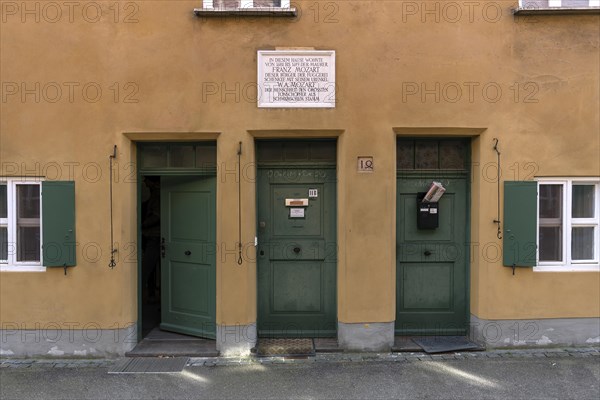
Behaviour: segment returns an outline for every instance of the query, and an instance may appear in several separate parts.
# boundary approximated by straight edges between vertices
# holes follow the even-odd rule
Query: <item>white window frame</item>
[[[537,265],[533,271],[549,272],[600,271],[600,179],[596,178],[538,178],[538,209],[536,233],[536,240],[537,246],[536,257]],[[540,185],[562,185],[562,253],[563,261],[539,261],[539,229],[540,225],[539,210],[540,198],[539,193]],[[595,205],[594,218],[572,218],[572,186],[582,184],[595,185],[594,195]],[[594,227],[594,260],[571,260],[571,251],[572,227]]]
[[[240,0],[240,9],[262,8],[264,7],[254,7],[254,0]],[[281,7],[267,7],[273,9],[290,9],[290,0],[281,0]],[[214,0],[203,0],[203,9],[214,9]]]
[[[548,3],[548,7],[551,8],[569,8],[570,6],[565,5],[564,7],[563,4],[563,0],[549,0]],[[600,0],[588,0],[588,4],[587,7],[600,7]],[[519,7],[523,8],[527,6],[528,2],[528,0],[519,0]]]
[[[8,228],[8,259],[0,262],[0,272],[42,272],[47,270],[42,264],[42,257],[43,259],[42,246],[43,241],[42,232],[42,209],[41,178],[10,178],[0,177],[0,185],[6,185],[7,189],[7,219],[0,219],[0,226]],[[40,192],[40,261],[36,262],[28,261],[17,261],[16,240],[17,214],[17,204],[16,200],[17,192],[16,187],[23,184],[30,185],[38,185]]]

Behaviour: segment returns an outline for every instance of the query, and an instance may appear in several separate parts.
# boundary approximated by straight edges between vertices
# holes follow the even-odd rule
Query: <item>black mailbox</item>
[[[422,201],[427,192],[418,192],[417,195],[417,225],[418,229],[434,229],[438,228],[439,224],[439,202],[430,202]]]

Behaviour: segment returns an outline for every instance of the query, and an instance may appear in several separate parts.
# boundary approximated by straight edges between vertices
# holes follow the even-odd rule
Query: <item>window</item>
[[[401,139],[397,139],[397,170],[409,171],[426,170],[447,170],[464,171],[468,168],[467,164],[469,145],[465,140],[459,139],[446,139],[442,140],[428,139],[413,140]]]
[[[600,257],[600,181],[596,179],[544,179],[538,181],[538,270],[598,270]]]
[[[146,170],[160,169],[183,168],[193,170],[198,170],[213,171],[217,168],[216,159],[216,144],[213,142],[189,143],[153,143],[144,143],[139,146],[141,169]]]
[[[600,0],[519,0],[519,7],[513,12],[517,14],[538,13],[546,13],[550,14],[561,13],[567,13],[588,12],[597,13],[600,9]]]
[[[41,185],[40,181],[29,180],[5,179],[0,182],[0,266],[29,267],[41,267]]]
[[[75,181],[42,181],[38,178],[0,178],[0,271],[24,272],[29,271],[45,271],[47,267],[71,267],[76,265],[75,204]]]
[[[290,0],[203,0],[203,9],[212,9],[229,10],[241,8],[241,9],[262,8],[290,8]]]
[[[291,6],[290,0],[203,0],[202,4],[202,8],[194,8],[195,15],[199,17],[215,17],[240,16],[244,17],[249,16],[265,16],[293,18],[297,17],[297,12],[296,8]]]

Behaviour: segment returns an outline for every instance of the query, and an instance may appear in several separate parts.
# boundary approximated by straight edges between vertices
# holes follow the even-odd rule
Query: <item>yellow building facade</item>
[[[103,356],[127,353],[144,335],[145,278],[141,259],[145,249],[146,176],[160,179],[162,262],[152,271],[161,294],[162,322],[214,340],[221,354],[247,353],[261,336],[335,336],[343,349],[387,351],[398,334],[464,334],[490,347],[546,345],[587,345],[600,342],[600,115],[600,21],[595,3],[558,10],[545,3],[533,10],[508,2],[305,1],[239,9],[197,1],[37,3],[2,1],[1,50],[0,195],[0,231],[6,247],[0,252],[0,290],[1,354],[10,356],[59,355]],[[434,213],[415,199],[436,181],[447,189]],[[181,315],[205,314],[199,329]],[[203,252],[200,262],[183,259],[185,252]],[[175,177],[207,183],[189,188]],[[434,228],[416,225],[435,215]],[[196,272],[176,273],[188,262]],[[269,76],[279,92],[270,96]],[[507,250],[516,243],[517,254]]]

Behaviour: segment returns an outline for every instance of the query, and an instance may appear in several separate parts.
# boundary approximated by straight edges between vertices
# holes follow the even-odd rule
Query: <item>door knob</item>
[[[300,254],[301,249],[300,247],[296,247],[293,249],[294,253],[298,254],[299,252]]]
[[[191,251],[190,250],[186,250],[184,254],[187,256],[191,255]]]

